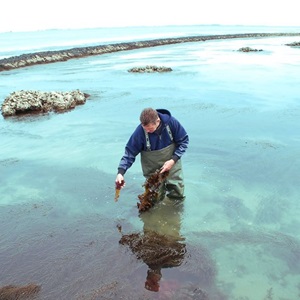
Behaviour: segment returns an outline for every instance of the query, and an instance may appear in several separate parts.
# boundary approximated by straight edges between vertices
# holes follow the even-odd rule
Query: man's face
[[[158,127],[160,123],[160,119],[157,119],[155,123],[151,123],[145,126],[143,124],[142,126],[147,133],[153,133]]]

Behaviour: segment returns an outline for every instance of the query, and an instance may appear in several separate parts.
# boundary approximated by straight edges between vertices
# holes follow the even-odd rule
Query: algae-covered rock
[[[244,52],[253,52],[264,51],[261,49],[256,49],[248,47],[243,47],[241,48],[237,51]]]
[[[3,117],[18,115],[19,114],[24,114],[43,113],[52,111],[56,112],[60,112],[69,110],[74,108],[78,105],[84,104],[89,95],[78,90],[67,92],[60,92],[54,91],[50,92],[46,92],[30,90],[23,90],[19,91],[16,91],[10,94],[4,101],[1,108]]]
[[[128,72],[135,73],[147,73],[160,72],[158,73],[167,72],[171,72],[173,68],[161,66],[149,65],[145,66],[147,67],[135,67],[128,70]]]
[[[300,42],[294,42],[290,43],[284,45],[295,47],[300,47]]]
[[[34,296],[40,291],[41,287],[38,285],[32,283],[24,286],[7,285],[0,288],[0,299],[3,300],[25,300],[33,299]]]

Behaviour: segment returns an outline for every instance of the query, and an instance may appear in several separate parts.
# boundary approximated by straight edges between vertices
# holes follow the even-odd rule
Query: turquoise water
[[[204,291],[213,299],[253,300],[276,299],[298,299],[300,294],[300,239],[299,170],[300,136],[299,79],[298,72],[300,63],[299,48],[290,48],[283,44],[298,41],[300,37],[222,40],[174,45],[115,53],[52,64],[36,66],[0,73],[0,102],[14,90],[29,89],[48,91],[79,89],[91,95],[86,104],[67,113],[0,119],[0,225],[0,286],[11,284],[22,285],[32,282],[42,285],[39,299],[199,299]],[[169,109],[188,131],[191,145],[183,158],[186,193],[186,199],[181,210],[168,203],[158,206],[151,212],[139,216],[136,204],[144,181],[138,160],[125,176],[126,184],[118,202],[114,203],[114,183],[117,167],[128,137],[136,127],[141,109],[149,106]],[[169,268],[162,266],[159,292],[151,292],[144,287],[148,269],[146,262],[127,246],[119,243],[120,238],[134,233],[143,234],[146,227],[151,228],[159,234],[180,237],[186,249],[179,265]],[[133,74],[126,71],[132,67],[152,64],[172,67],[173,72],[164,74]],[[212,28],[206,29],[208,33],[261,32],[261,28]],[[170,35],[195,33],[195,28],[164,28]],[[247,46],[265,51],[252,53],[240,53],[235,50]],[[42,42],[56,44],[44,32],[41,37]],[[129,31],[115,36],[115,40],[131,36],[133,32]],[[83,31],[78,31],[76,37],[78,43],[86,37]],[[18,52],[18,43],[11,40],[8,46]],[[157,35],[147,31],[139,33],[139,37]],[[26,33],[34,40],[34,33]],[[28,49],[36,49],[28,42]],[[118,232],[117,225],[121,225],[122,232]]]

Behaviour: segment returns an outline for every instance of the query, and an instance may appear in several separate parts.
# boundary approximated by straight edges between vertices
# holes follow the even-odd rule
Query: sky
[[[283,26],[300,26],[298,7],[299,0],[253,0],[249,1],[235,0],[150,0],[146,1],[140,0],[85,0],[81,1],[59,0],[3,0],[1,4],[0,32],[13,31],[25,31],[49,29],[72,28],[112,27],[143,26],[182,25],[216,24],[227,25],[260,25]]]

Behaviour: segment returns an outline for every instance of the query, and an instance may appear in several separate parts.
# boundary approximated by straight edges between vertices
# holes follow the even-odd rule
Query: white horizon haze
[[[13,0],[5,1],[2,5],[2,12],[0,20],[0,32],[19,31],[31,31],[51,29],[68,29],[110,27],[155,26],[178,25],[209,25],[213,24],[226,25],[291,26],[300,26],[296,0],[277,1],[265,0],[253,0],[249,2],[234,0],[212,0],[208,1],[190,0],[183,1],[173,0],[154,0],[147,2],[132,0],[123,1],[119,0],[113,0],[103,3],[93,0],[87,0],[80,2],[65,0],[39,1],[35,0]]]

